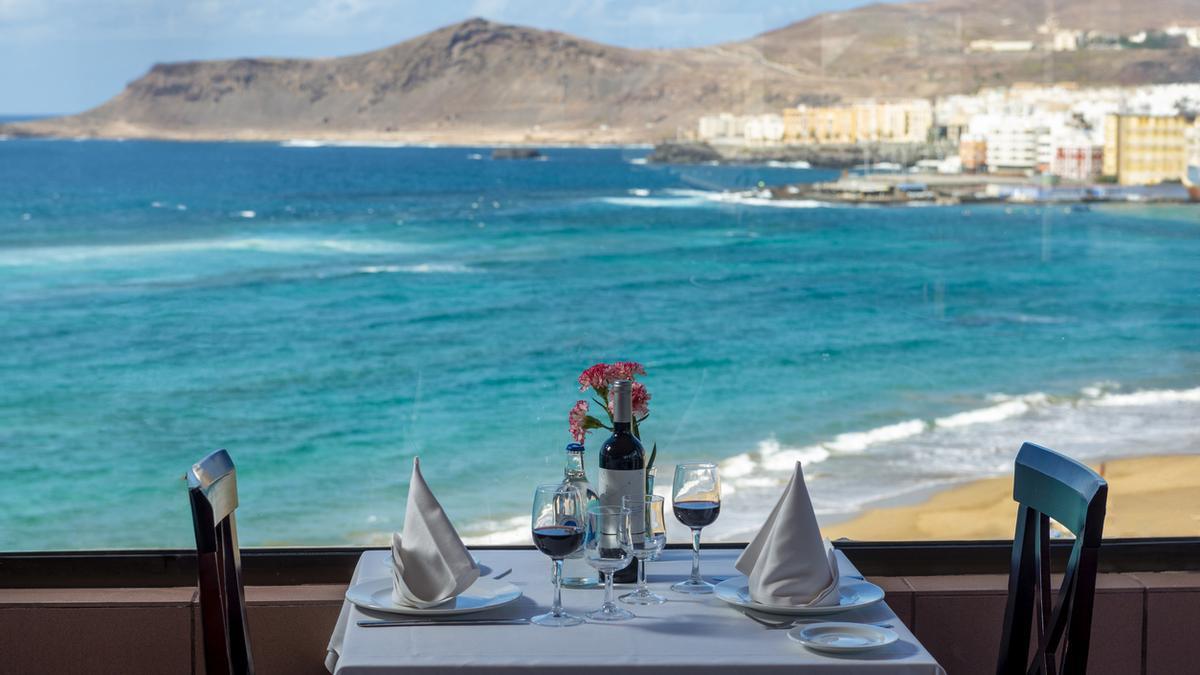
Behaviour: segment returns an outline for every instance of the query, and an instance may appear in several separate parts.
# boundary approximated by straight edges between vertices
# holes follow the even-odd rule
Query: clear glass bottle
[[[566,460],[563,483],[574,487],[586,498],[585,513],[587,507],[598,502],[598,497],[587,479],[584,460],[585,447],[577,442],[566,445]],[[564,559],[562,569],[563,577],[562,586],[572,588],[596,588],[600,582],[598,571],[586,562],[582,546],[578,551]]]

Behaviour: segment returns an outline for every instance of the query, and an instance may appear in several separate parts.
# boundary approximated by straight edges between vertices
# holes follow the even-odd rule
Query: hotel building
[[[1132,114],[1111,114],[1105,117],[1103,171],[1104,175],[1114,177],[1121,185],[1148,185],[1183,179],[1187,168],[1187,146],[1186,135],[1191,124],[1185,117]]]

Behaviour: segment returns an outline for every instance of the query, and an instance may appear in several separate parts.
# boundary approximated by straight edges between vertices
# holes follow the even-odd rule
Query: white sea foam
[[[935,419],[934,424],[939,427],[946,428],[955,428],[987,423],[993,423],[1024,414],[1030,410],[1032,406],[1044,403],[1049,399],[1044,393],[1036,392],[1030,394],[1002,401],[992,406],[967,411]]]
[[[615,206],[649,208],[692,208],[706,206],[706,200],[697,198],[659,197],[606,197],[600,199],[601,202]]]
[[[650,194],[650,190],[642,188],[634,188],[627,191],[630,195],[637,197],[648,197]]]
[[[532,543],[528,516],[514,516],[500,520],[486,520],[477,522],[471,525],[469,532],[482,532],[486,534],[466,534],[463,538],[464,543],[468,545],[519,545]]]
[[[377,265],[358,267],[356,271],[363,274],[379,274],[398,273],[421,274],[465,274],[478,273],[479,270],[457,263],[422,263],[410,265]]]
[[[924,432],[926,428],[926,423],[918,418],[880,427],[864,432],[849,432],[840,434],[831,441],[825,444],[826,448],[838,453],[861,453],[873,445],[907,438]]]
[[[790,199],[774,199],[766,191],[729,192],[686,189],[669,189],[661,191],[664,196],[651,198],[631,189],[629,194],[637,194],[641,199],[631,199],[627,197],[610,197],[600,198],[601,202],[613,205],[656,208],[693,208],[701,206],[726,205],[759,207],[803,209],[827,207],[828,203],[812,200]]]
[[[783,446],[774,437],[760,442],[757,451],[761,458],[760,463],[763,468],[769,471],[787,471],[794,467],[797,461],[807,465],[822,462],[829,458],[831,454],[829,450],[819,445],[815,445],[799,447]]]
[[[1098,406],[1110,407],[1121,406],[1142,406],[1177,403],[1195,403],[1200,402],[1200,387],[1183,390],[1144,390],[1127,393],[1106,393],[1096,399],[1092,404]]]
[[[309,254],[347,253],[356,254],[391,254],[412,252],[416,247],[412,245],[383,240],[290,237],[235,237],[231,238],[136,244],[96,246],[61,246],[14,248],[0,252],[0,266],[23,266],[74,262],[110,258],[171,255],[224,251],[250,251],[270,253]]]
[[[243,218],[252,219],[256,217],[256,212],[252,210],[243,210],[236,214]]]

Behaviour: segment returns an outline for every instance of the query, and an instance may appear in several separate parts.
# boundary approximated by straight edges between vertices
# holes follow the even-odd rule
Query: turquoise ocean
[[[1006,472],[1021,441],[1034,440],[1085,459],[1200,451],[1200,208],[1190,206],[849,208],[802,202],[782,204],[726,191],[832,178],[835,172],[777,167],[657,166],[644,163],[645,148],[547,149],[545,161],[496,161],[482,148],[21,140],[0,140],[0,549],[185,547],[193,543],[183,475],[192,462],[215,448],[229,448],[239,468],[239,527],[243,545],[374,544],[400,526],[413,457],[469,542],[524,541],[532,486],[560,477],[577,372],[598,360],[640,360],[653,398],[643,437],[659,446],[661,490],[676,460],[721,460],[727,500],[711,536],[743,540],[766,513],[797,459],[802,461],[821,518],[844,518],[877,499],[901,499],[951,483]]]

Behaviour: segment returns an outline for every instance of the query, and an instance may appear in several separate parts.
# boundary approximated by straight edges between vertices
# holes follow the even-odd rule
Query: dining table
[[[474,552],[484,576],[501,577],[523,593],[515,602],[474,615],[445,617],[445,625],[362,627],[359,621],[413,618],[365,610],[345,600],[328,646],[326,666],[333,675],[415,674],[485,672],[489,674],[602,672],[689,673],[729,673],[755,675],[760,673],[944,675],[944,670],[884,601],[873,605],[817,617],[795,617],[803,621],[820,620],[888,625],[900,639],[867,652],[840,654],[814,651],[789,638],[789,630],[767,626],[713,595],[687,595],[670,591],[670,585],[689,576],[691,551],[669,548],[647,566],[647,580],[652,590],[669,598],[665,604],[645,606],[622,605],[637,614],[633,620],[609,623],[589,623],[568,627],[546,627],[532,624],[454,625],[448,620],[471,618],[522,619],[547,611],[553,598],[552,561],[533,549],[483,549]],[[360,556],[350,585],[391,577],[390,550],[367,550]],[[720,581],[737,575],[734,565],[740,549],[703,550],[702,574],[711,581]],[[602,604],[603,589],[563,589],[564,608],[580,616]],[[841,551],[835,552],[842,580],[862,579],[860,573]],[[787,617],[754,613],[769,624]],[[633,590],[633,585],[617,586],[618,594]]]

